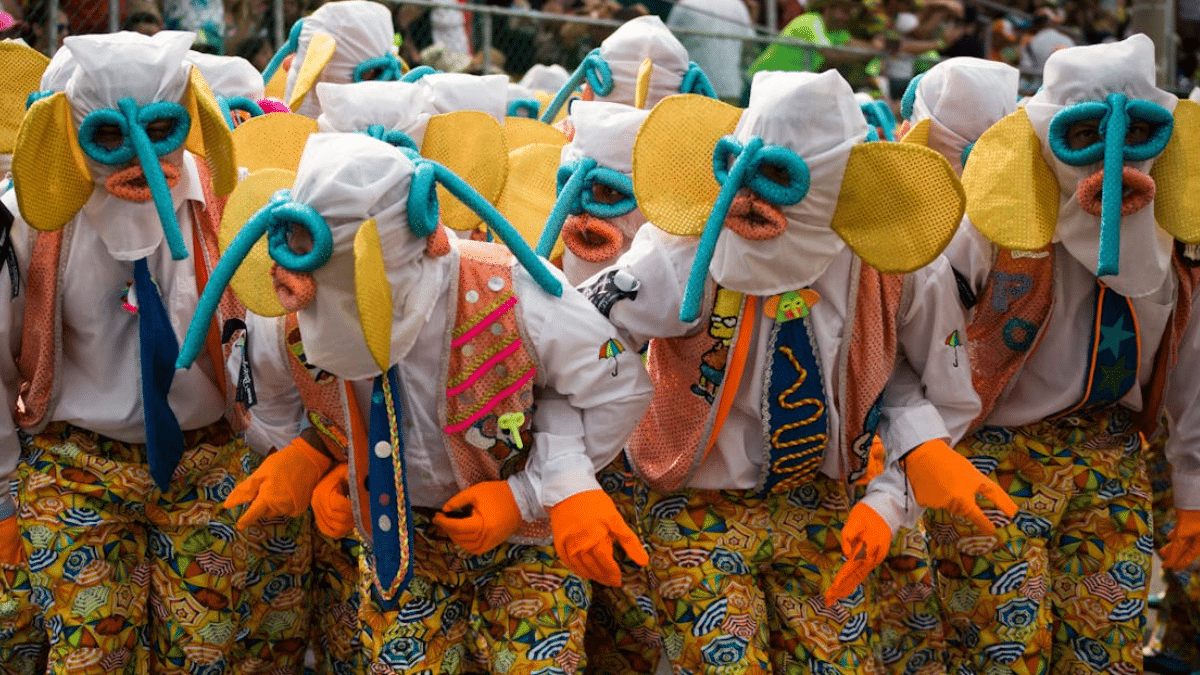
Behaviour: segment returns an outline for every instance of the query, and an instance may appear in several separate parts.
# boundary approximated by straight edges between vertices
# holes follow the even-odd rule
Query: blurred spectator
[[[747,43],[737,38],[723,38],[697,35],[680,32],[675,35],[687,50],[689,55],[706,73],[718,97],[728,100],[740,98],[744,83],[742,78],[743,66],[743,50]],[[751,38],[755,36],[748,8],[742,0],[679,0],[665,24],[673,30],[697,30]],[[751,42],[750,49],[757,45]]]
[[[1021,93],[1033,94],[1040,86],[1042,74],[1045,62],[1054,51],[1076,45],[1075,41],[1070,37],[1058,29],[1064,18],[1063,10],[1052,6],[1046,5],[1037,9],[1029,29],[1030,37],[1021,49],[1019,64],[1021,75]]]
[[[973,5],[966,5],[961,19],[952,17],[947,21],[959,24],[962,29],[961,35],[957,41],[950,42],[946,48],[940,51],[940,57],[947,58],[963,56],[978,58],[986,58],[984,41],[980,35],[985,25],[980,19],[977,8]]]
[[[1004,62],[1014,66],[1018,64],[1020,49],[1020,36],[1016,22],[1008,17],[1001,17],[993,20],[989,26],[991,42],[991,49],[986,58]]]
[[[851,0],[809,0],[810,11],[800,15],[783,29],[781,36],[804,42],[816,46],[812,48],[774,43],[767,47],[749,69],[749,75],[764,70],[819,72],[827,67],[861,63],[870,60],[873,56],[865,54],[833,52],[820,47],[850,46],[879,49],[884,45],[882,36],[871,42],[853,38],[848,30],[860,4]]]
[[[49,9],[49,3],[44,0],[36,0],[25,7],[23,18],[24,31],[21,36],[33,48],[48,54],[52,54],[54,50],[49,48],[47,37],[47,20]],[[57,47],[61,47],[63,39],[71,34],[69,18],[65,11],[59,9],[57,13],[56,29],[57,33]]]
[[[163,5],[166,29],[189,31],[197,34],[192,49],[206,53],[221,54],[223,50],[225,13],[222,0],[164,0]]]
[[[257,69],[261,72],[265,69],[273,56],[274,52],[270,43],[265,37],[258,36],[249,39],[242,42],[238,49],[236,55],[247,60]]]
[[[129,31],[138,32],[148,36],[151,36],[163,29],[163,21],[158,15],[148,12],[141,11],[130,14],[121,27],[122,30]]]
[[[1200,0],[1179,0],[1176,21],[1176,32],[1179,38],[1177,57],[1177,75],[1181,82],[1183,90],[1197,83],[1197,69],[1200,65],[1198,61],[1197,53],[1200,49]]]
[[[454,8],[459,4],[457,0],[436,0],[441,6],[429,9],[433,43],[442,45],[446,51],[465,56],[469,60],[472,53],[466,28],[468,20],[466,13]]]
[[[889,54],[884,71],[888,81],[888,97],[898,101],[903,95],[913,74],[917,55],[938,51],[959,40],[963,32],[962,22],[963,8],[959,0],[927,0],[918,10],[914,0],[888,0],[884,6],[888,16],[889,23],[885,32],[885,45]]]

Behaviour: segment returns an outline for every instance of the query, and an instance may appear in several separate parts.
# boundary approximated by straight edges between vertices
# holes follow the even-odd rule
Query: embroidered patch
[[[1036,324],[1013,316],[1005,325],[1002,331],[1002,338],[1006,346],[1015,351],[1023,353],[1031,347],[1036,336],[1037,328]]]
[[[765,300],[763,308],[764,315],[780,323],[806,317],[810,313],[811,309],[820,299],[819,293],[808,288],[797,291],[790,291],[780,295],[770,297]]]
[[[525,423],[526,417],[524,412],[513,412],[500,415],[497,421],[498,428],[508,433],[513,440],[518,450],[523,449],[524,445],[520,433],[521,428]]]
[[[600,348],[598,357],[600,360],[609,359],[613,359],[614,365],[612,376],[615,377],[618,375],[619,363],[617,360],[618,355],[625,351],[625,348],[619,340],[613,339],[608,339]]]
[[[1029,275],[1021,273],[1011,274],[995,270],[992,274],[995,289],[992,296],[992,309],[997,312],[1007,312],[1009,303],[1024,296],[1032,289],[1033,281]]]
[[[955,330],[946,338],[945,344],[953,348],[954,352],[954,358],[953,367],[958,367],[958,355],[957,348],[962,345],[959,331]]]

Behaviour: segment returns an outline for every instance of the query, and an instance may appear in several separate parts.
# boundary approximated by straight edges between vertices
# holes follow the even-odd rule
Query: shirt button
[[[374,445],[374,452],[377,457],[382,459],[386,459],[390,458],[392,450],[390,443],[386,441],[380,441]]]
[[[504,288],[505,284],[504,280],[498,276],[494,276],[489,280],[487,285],[492,291],[499,292]]]
[[[381,531],[386,532],[390,531],[392,527],[392,523],[390,518],[386,515],[381,515],[378,520],[378,525]]]
[[[477,291],[473,290],[470,290],[465,293],[465,298],[468,303],[476,303],[479,299],[479,295]]]

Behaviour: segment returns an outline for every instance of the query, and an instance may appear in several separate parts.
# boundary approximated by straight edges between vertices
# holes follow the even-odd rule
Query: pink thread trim
[[[464,421],[453,425],[447,426],[444,430],[449,434],[456,434],[468,428],[481,418],[491,411],[501,400],[511,395],[517,391],[535,375],[537,369],[531,368],[530,370],[509,387],[505,389],[492,399],[479,410]]]
[[[446,396],[456,396],[474,383],[479,379],[497,363],[510,355],[520,347],[522,343],[520,339],[518,339],[483,363],[463,382],[448,391]]]
[[[456,348],[467,342],[489,325],[499,319],[501,315],[516,304],[517,300],[516,296],[512,296],[495,310],[478,323],[452,342],[452,347]]]

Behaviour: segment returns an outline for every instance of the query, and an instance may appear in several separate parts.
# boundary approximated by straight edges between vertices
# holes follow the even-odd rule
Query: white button
[[[387,515],[381,515],[378,520],[378,524],[380,529],[385,532],[390,531],[392,527],[392,523],[390,519]]]
[[[475,348],[472,344],[468,344],[463,347],[461,351],[464,356],[469,357],[473,356],[475,352]]]
[[[477,291],[473,290],[470,290],[465,293],[465,299],[470,303],[476,303],[479,299],[479,295]]]
[[[488,286],[492,291],[499,292],[504,288],[505,284],[504,280],[498,276],[493,276],[488,282]]]
[[[390,443],[386,441],[380,441],[374,445],[374,452],[376,456],[382,459],[390,458],[392,450]]]
[[[498,323],[493,323],[490,329],[492,334],[498,336],[503,333],[503,329],[502,325]]]

